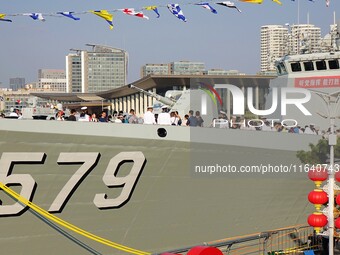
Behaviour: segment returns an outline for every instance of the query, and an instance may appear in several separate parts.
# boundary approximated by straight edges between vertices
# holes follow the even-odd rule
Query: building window
[[[300,62],[294,62],[296,63],[291,63],[291,66],[292,72],[300,72],[301,70],[301,66]]]
[[[319,61],[316,61],[316,66],[317,70],[326,70],[327,69],[326,64],[327,63],[323,60]]]
[[[329,69],[333,69],[331,70],[335,69],[339,69],[339,63],[337,59],[333,60],[329,60],[328,62],[329,66]]]
[[[305,71],[313,71],[314,70],[314,66],[312,61],[308,61],[310,62],[306,62],[302,63],[304,64],[304,67]]]

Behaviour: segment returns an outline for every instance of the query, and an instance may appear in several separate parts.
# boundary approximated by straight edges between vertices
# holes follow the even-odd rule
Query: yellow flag
[[[157,6],[145,6],[147,7],[143,7],[143,9],[151,11],[151,10],[155,12],[157,14],[157,18],[161,17],[160,16],[159,12],[158,11]]]
[[[146,6],[148,7],[144,7],[143,9],[148,10],[153,10],[157,8],[157,6]]]
[[[274,2],[280,5],[282,5],[282,3],[278,0],[271,0]]]
[[[90,12],[104,19],[109,23],[111,31],[113,28],[113,22],[112,24],[113,19],[113,15],[111,14],[106,10],[101,10],[95,11],[91,10]]]
[[[240,0],[238,1],[244,2],[256,4],[262,4],[263,2],[263,0]]]
[[[11,22],[13,21],[9,19],[5,19],[6,14],[4,14],[0,13],[0,21],[4,21]]]

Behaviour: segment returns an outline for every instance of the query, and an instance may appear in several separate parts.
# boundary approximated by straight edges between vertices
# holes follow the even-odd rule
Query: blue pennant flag
[[[66,17],[70,18],[74,20],[80,20],[80,18],[73,16],[73,13],[75,12],[57,12],[57,14],[60,14]]]
[[[43,13],[23,13],[25,14],[21,14],[25,16],[29,16],[33,19],[36,20],[45,21],[45,19],[42,14]]]
[[[167,6],[170,12],[174,15],[179,19],[185,22],[187,21],[179,5],[180,4],[168,4]]]
[[[197,5],[201,6],[206,9],[210,10],[212,13],[217,14],[216,8],[215,10],[209,3],[205,2],[206,3],[198,3],[194,4]]]

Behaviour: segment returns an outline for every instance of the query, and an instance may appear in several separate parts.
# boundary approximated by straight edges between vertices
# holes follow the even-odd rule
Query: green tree
[[[309,144],[310,150],[311,151],[304,151],[302,150],[297,152],[297,156],[303,164],[325,164],[329,158],[329,153],[330,149],[328,144],[328,140],[324,139],[321,139],[316,145],[312,144]],[[334,148],[334,154],[335,158],[340,158],[340,138],[337,139],[337,144]]]

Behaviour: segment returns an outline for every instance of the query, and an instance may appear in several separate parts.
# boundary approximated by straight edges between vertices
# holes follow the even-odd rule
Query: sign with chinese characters
[[[313,77],[309,77],[299,78],[295,78],[294,85],[295,87],[300,88],[325,88],[340,87],[340,76],[317,76]]]

